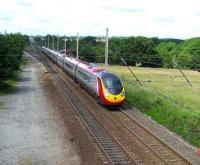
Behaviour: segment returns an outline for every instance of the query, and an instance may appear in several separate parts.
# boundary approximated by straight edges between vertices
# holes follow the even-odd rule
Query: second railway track
[[[131,115],[127,113],[121,108],[120,107],[120,112],[114,112],[113,116],[131,133],[139,140],[144,144],[146,148],[147,148],[161,159],[167,164],[174,164],[178,165],[185,164],[190,164],[187,160],[180,155],[174,150],[148,130],[143,126],[136,121]]]
[[[57,69],[55,69],[45,56],[40,53],[39,52],[40,56],[37,56],[48,70],[51,76],[60,87],[63,93],[77,112],[79,116],[85,124],[91,134],[97,142],[101,149],[105,154],[112,164],[191,164],[177,153],[160,140],[158,139],[145,129],[142,130],[142,126],[138,124],[127,114],[121,111],[109,111],[102,107],[96,104],[95,100],[82,90],[74,89],[79,87],[73,87],[70,85],[70,81],[67,82],[63,80],[64,73],[58,74]],[[80,97],[85,95],[85,94],[89,97]]]

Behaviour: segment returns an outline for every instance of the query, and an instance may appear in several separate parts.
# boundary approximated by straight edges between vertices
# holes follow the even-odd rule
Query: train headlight
[[[125,97],[125,92],[123,91],[121,95],[123,97]]]
[[[106,91],[104,91],[104,96],[107,97],[109,96],[109,93]]]

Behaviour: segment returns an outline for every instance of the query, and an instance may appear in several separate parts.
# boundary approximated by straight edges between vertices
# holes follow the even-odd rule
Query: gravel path
[[[2,165],[25,164],[23,165],[36,164],[48,165],[63,164],[80,164],[80,159],[77,153],[76,147],[69,141],[70,137],[68,131],[68,130],[65,126],[64,121],[54,109],[53,104],[49,102],[44,89],[44,82],[42,78],[42,74],[41,65],[34,59],[28,56],[28,64],[22,73],[20,77],[19,82],[14,93],[6,96],[0,96],[0,100],[3,101],[3,106],[0,106],[0,164]]]

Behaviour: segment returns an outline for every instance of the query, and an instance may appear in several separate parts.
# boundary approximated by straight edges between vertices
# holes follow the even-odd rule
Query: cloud
[[[39,18],[38,21],[41,23],[50,23],[52,21],[48,19]]]
[[[16,4],[22,6],[29,7],[33,6],[33,3],[31,2],[23,1],[19,0],[21,1],[16,1]]]
[[[0,20],[5,21],[11,21],[13,19],[11,17],[7,16],[2,16],[1,15]]]
[[[185,39],[194,36],[200,36],[200,31],[196,29],[200,27],[199,17],[200,13],[199,11],[200,1],[196,0],[169,0],[165,1],[157,0],[125,0],[121,1],[111,0],[39,0],[0,0],[0,22],[2,30],[8,29],[7,32],[17,32],[19,31],[31,34],[47,34],[47,33],[74,35],[78,32],[82,35],[105,35],[105,28],[109,26],[109,36],[127,36],[136,35],[154,36],[168,38],[172,37]]]
[[[169,18],[162,18],[155,20],[160,23],[173,23],[175,21],[173,19]]]
[[[129,7],[125,8],[120,7],[122,8],[114,6],[105,6],[101,8],[104,9],[111,11],[120,12],[131,12],[132,13],[137,12],[141,12],[142,10],[143,9],[135,8],[127,8]]]
[[[200,12],[198,12],[194,13],[198,16],[200,16]]]

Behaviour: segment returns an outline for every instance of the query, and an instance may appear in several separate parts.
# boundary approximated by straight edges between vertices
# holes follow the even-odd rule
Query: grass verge
[[[23,59],[20,66],[20,69],[13,72],[12,76],[10,77],[11,78],[5,81],[4,80],[2,85],[1,83],[0,93],[0,96],[9,94],[13,92],[15,90],[16,84],[18,80],[19,74],[20,74],[27,63],[28,62],[24,59]],[[1,105],[2,104],[4,104],[0,102],[0,107]]]
[[[182,109],[182,107],[176,106],[172,103],[165,100],[159,96],[136,86],[125,84],[127,102],[149,116],[154,120],[163,125],[172,131],[175,132],[181,136],[189,142],[195,146],[200,146],[200,113],[191,112],[191,113]]]
[[[179,135],[188,142],[193,145],[199,147],[200,145],[200,85],[200,73],[193,71],[184,71],[187,76],[192,83],[192,87],[187,84],[185,80],[181,75],[180,72],[175,69],[169,69],[155,68],[157,69],[149,68],[131,68],[143,84],[143,87],[139,86],[127,68],[119,66],[111,66],[107,68],[105,68],[118,75],[122,78],[126,91],[126,100],[128,103],[149,116],[154,120],[161,124],[173,132],[177,133]]]
[[[3,82],[0,89],[0,95],[3,96],[1,95],[6,95],[13,92],[15,90],[15,86],[17,82],[17,79],[21,71],[22,70],[18,70],[14,72],[13,73],[11,77],[11,78],[5,81],[3,81]]]
[[[0,100],[0,107],[4,106],[3,105],[3,104]]]

